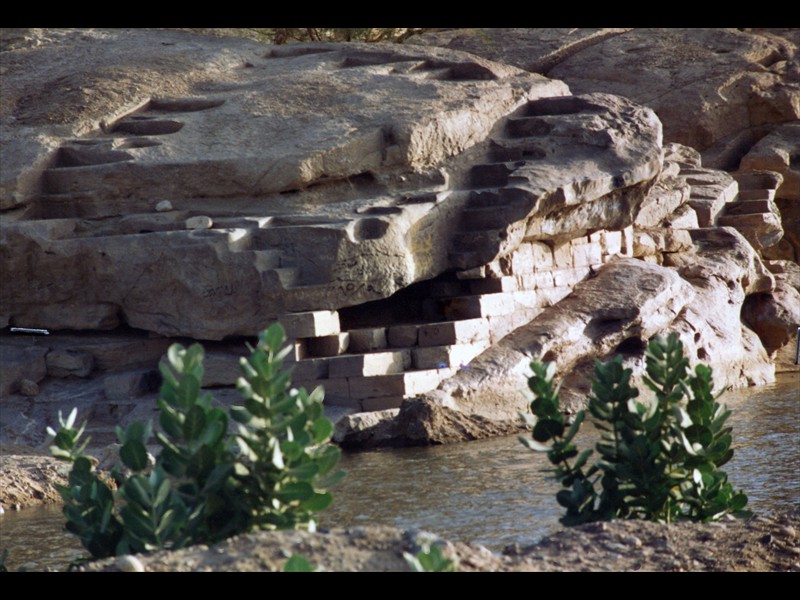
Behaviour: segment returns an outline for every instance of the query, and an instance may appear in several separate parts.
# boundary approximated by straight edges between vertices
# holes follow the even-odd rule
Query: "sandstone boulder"
[[[695,248],[689,252],[671,254],[665,264],[675,268],[682,278],[691,283],[695,291],[694,297],[668,329],[680,336],[692,364],[702,362],[713,366],[715,384],[720,389],[725,386],[738,387],[768,383],[774,380],[774,367],[756,334],[742,322],[742,310],[746,297],[755,294],[771,292],[774,287],[774,279],[750,244],[734,228],[718,227],[690,231]]]
[[[783,183],[778,189],[776,197],[780,199],[799,201],[800,197],[800,168],[797,163],[797,158],[800,153],[800,122],[793,122],[781,125],[754,145],[742,159],[739,167],[742,171],[765,170],[775,171],[783,175]]]
[[[603,266],[596,276],[577,285],[573,293],[554,306],[546,309],[528,324],[516,330],[471,362],[469,369],[460,371],[440,385],[437,394],[452,397],[458,409],[469,415],[479,415],[498,420],[517,421],[519,412],[526,410],[528,401],[524,393],[531,360],[556,361],[559,374],[567,374],[578,361],[587,356],[604,356],[622,345],[631,345],[631,339],[639,344],[668,327],[694,295],[693,289],[672,270],[634,259],[618,259]]]
[[[706,167],[734,169],[750,147],[780,124],[800,118],[800,94],[797,29],[722,29],[716,28],[670,29],[573,29],[475,29],[450,31],[423,35],[421,39],[488,57],[494,57],[566,82],[574,94],[600,91],[622,95],[653,109],[664,124],[665,140],[692,146],[703,153]]]

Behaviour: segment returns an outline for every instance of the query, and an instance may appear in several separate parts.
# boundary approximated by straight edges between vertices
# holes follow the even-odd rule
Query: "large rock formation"
[[[416,43],[428,43],[467,51],[565,81],[573,93],[604,92],[622,95],[653,109],[664,124],[665,139],[688,145],[703,152],[705,165],[717,168],[736,169],[739,161],[751,146],[780,124],[800,119],[800,36],[797,29],[612,29],[572,28],[534,29],[480,29],[444,31],[411,39]]]
[[[639,364],[646,340],[660,332],[678,330],[692,357],[719,367],[719,384],[742,385],[770,381],[773,357],[789,343],[773,330],[790,317],[785,310],[775,319],[751,310],[745,327],[739,315],[748,298],[785,298],[759,257],[788,236],[773,199],[783,175],[762,170],[730,174],[703,165],[699,152],[677,143],[664,145],[661,122],[651,108],[588,85],[577,95],[563,82],[459,51],[415,45],[303,44],[270,47],[243,40],[163,30],[42,30],[4,36],[0,202],[0,248],[5,284],[0,291],[3,420],[0,439],[39,440],[55,408],[77,403],[90,411],[97,443],[119,423],[149,416],[158,382],[157,364],[171,341],[205,340],[209,366],[203,383],[230,404],[245,341],[273,321],[282,321],[292,344],[293,377],[298,386],[324,385],[328,409],[400,415],[388,424],[368,424],[362,416],[339,427],[339,440],[394,444],[450,441],[512,431],[530,359],[556,360],[561,377],[578,376],[592,358],[623,352],[631,364]],[[580,35],[563,48],[552,35],[540,61],[554,69],[574,53],[624,37],[606,30]],[[745,39],[726,31],[723,46]],[[761,45],[787,49],[771,37]],[[775,93],[794,96],[782,82]],[[764,48],[745,45],[755,57]]]

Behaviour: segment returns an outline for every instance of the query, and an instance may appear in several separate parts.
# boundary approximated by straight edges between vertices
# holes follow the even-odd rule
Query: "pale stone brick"
[[[287,338],[311,338],[332,335],[340,333],[340,325],[338,311],[322,310],[319,311],[310,311],[295,313],[289,313],[280,317],[279,321],[285,329]]]
[[[511,293],[512,295],[515,306],[515,313],[529,308],[539,307],[539,300],[535,291],[531,290],[524,290]]]
[[[572,293],[572,286],[562,286],[560,287],[556,287],[540,290],[539,295],[540,302],[543,307],[551,306],[556,304],[571,293]]]
[[[534,272],[534,262],[533,251],[531,245],[523,242],[514,252],[511,257],[511,270],[514,275],[520,275]]]
[[[555,287],[572,287],[577,283],[581,281],[588,276],[591,270],[588,266],[586,267],[580,267],[569,269],[560,269],[553,272],[554,281]]]
[[[451,344],[469,343],[479,340],[488,339],[488,321],[483,318],[470,319],[421,325],[419,331],[419,346],[437,346]]]
[[[415,396],[435,389],[441,381],[441,373],[436,369],[419,370],[402,373],[367,377],[354,377],[349,379],[350,393],[353,398],[360,399],[391,396]]]
[[[316,380],[328,378],[328,361],[323,358],[312,358],[298,361],[292,365],[292,380]]]
[[[622,230],[622,248],[621,252],[623,256],[633,257],[633,227],[634,226],[630,225]]]
[[[552,269],[553,265],[553,252],[550,246],[543,242],[532,242],[531,245],[533,256],[535,271],[548,271]]]
[[[572,238],[569,243],[574,247],[574,246],[578,246],[586,244],[590,242],[589,237],[590,236],[578,236],[580,237]]]
[[[573,245],[572,249],[573,263],[574,268],[594,265],[598,265],[602,263],[602,254],[599,242],[593,242],[591,243]]]
[[[572,247],[570,243],[565,243],[553,248],[553,265],[555,269],[560,269],[569,268],[573,266],[571,251]]]
[[[349,331],[350,337],[350,352],[368,352],[381,349],[385,349],[388,345],[386,328],[365,328],[363,329],[355,329]]]
[[[481,341],[470,344],[430,347],[422,347],[413,349],[413,361],[415,368],[420,370],[452,367],[456,367],[467,364],[491,344],[487,341]]]
[[[601,239],[601,244],[603,255],[613,256],[622,253],[622,231],[604,231],[604,234]]]
[[[634,233],[633,246],[633,256],[638,258],[655,255],[658,250],[656,242],[651,235],[642,231],[638,231]]]
[[[389,345],[393,347],[407,348],[418,345],[418,325],[399,325],[389,327],[387,333],[387,340]]]
[[[367,376],[401,372],[409,366],[411,361],[408,349],[388,352],[382,352],[334,357],[329,358],[329,378]]]
[[[311,338],[305,340],[309,357],[324,357],[337,356],[347,352],[350,344],[350,334],[346,332],[336,334]]]
[[[537,290],[551,288],[554,286],[553,270],[548,270],[546,271],[540,271],[533,274],[534,275],[523,276],[522,285],[523,289],[528,290]]]
[[[542,312],[542,308],[537,307],[535,308],[524,308],[508,315],[499,316],[490,318],[491,343],[496,344],[504,337],[516,329],[525,325]]]
[[[297,339],[293,340],[289,339],[288,345],[291,346],[291,350],[284,360],[287,363],[291,363],[308,358],[309,354],[307,346],[307,340],[303,339]]]
[[[517,277],[511,276],[507,276],[497,279],[483,279],[473,280],[469,282],[469,287],[471,294],[484,294],[510,292],[519,289],[519,281]]]
[[[324,393],[324,398],[323,403],[327,405],[338,406],[357,409],[360,409],[360,402],[356,399],[351,398],[348,379],[344,378],[331,378],[322,380],[302,381],[293,383],[295,387],[304,387],[309,393],[318,386],[322,386]]]
[[[477,318],[505,314],[513,311],[514,307],[513,296],[509,293],[498,293],[454,298],[447,301],[444,308],[444,314],[445,318],[455,320]]]

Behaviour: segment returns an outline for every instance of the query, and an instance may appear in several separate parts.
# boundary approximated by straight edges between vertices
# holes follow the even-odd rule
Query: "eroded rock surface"
[[[430,42],[500,60],[565,81],[576,94],[601,91],[625,96],[653,109],[664,124],[665,141],[685,144],[703,152],[705,166],[733,170],[750,147],[779,125],[800,118],[800,83],[798,53],[800,42],[797,29],[600,29],[582,28],[532,29],[480,29],[458,30],[422,35]]]
[[[712,363],[722,386],[770,382],[779,332],[761,306],[793,301],[776,287],[760,256],[794,259],[796,227],[777,193],[787,170],[751,167],[729,174],[702,159],[734,147],[742,110],[749,116],[745,137],[764,134],[794,110],[793,37],[783,32],[656,30],[525,30],[497,54],[410,45],[308,44],[269,47],[244,40],[198,36],[174,30],[32,30],[4,37],[0,256],[11,285],[0,288],[0,325],[24,330],[3,332],[3,440],[38,443],[59,408],[88,410],[97,444],[113,439],[113,426],[152,416],[163,353],[171,342],[205,341],[208,367],[204,383],[223,405],[237,401],[238,360],[256,332],[278,319],[288,331],[295,384],[325,387],[327,411],[375,414],[351,417],[336,432],[344,446],[447,442],[511,432],[525,403],[522,392],[531,358],[557,361],[561,377],[575,383],[570,407],[579,408],[587,364],[620,351],[639,373],[646,340],[658,333],[678,330],[692,359]],[[608,92],[611,72],[624,74],[617,87],[650,106]],[[576,89],[520,67],[574,78]],[[634,86],[624,78],[650,69],[650,83]],[[742,324],[740,312],[749,299],[754,330]]]

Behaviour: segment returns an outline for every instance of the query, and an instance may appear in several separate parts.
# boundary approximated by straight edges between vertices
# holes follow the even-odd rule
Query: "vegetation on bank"
[[[241,28],[239,29],[219,29],[220,33],[242,37],[258,41],[263,43],[279,45],[291,42],[363,42],[374,43],[379,42],[402,43],[414,36],[431,30],[427,28]]]
[[[573,441],[585,418],[585,411],[580,411],[570,426],[559,409],[558,387],[554,385],[555,363],[543,364],[534,360],[528,386],[533,393],[531,414],[521,415],[532,430],[532,439],[520,437],[520,441],[533,450],[546,452],[562,488],[557,494],[557,502],[567,510],[560,522],[567,525],[619,518],[645,519],[668,523],[679,520],[706,521],[716,520],[727,514],[746,516],[747,495],[734,491],[721,467],[733,457],[731,428],[724,425],[731,412],[716,402],[720,394],[713,394],[712,369],[700,363],[692,375],[679,338],[674,333],[667,337],[657,336],[647,346],[645,384],[655,394],[652,398],[637,400],[640,391],[630,385],[631,370],[623,368],[621,355],[606,364],[597,362],[588,408],[602,434],[595,448],[600,458],[587,469],[587,462],[593,451],[589,449],[579,452]]]
[[[61,419],[59,431],[47,430],[53,438],[52,454],[72,463],[68,485],[60,486],[67,530],[75,534],[94,558],[185,547],[197,543],[211,543],[252,530],[315,528],[315,515],[331,504],[332,496],[327,490],[343,477],[343,472],[335,470],[341,451],[329,443],[334,427],[323,415],[321,388],[310,394],[290,387],[290,373],[281,367],[290,347],[281,348],[285,340],[283,328],[276,324],[260,334],[258,344],[241,363],[243,374],[237,385],[245,403],[226,412],[213,406],[210,393],[201,393],[204,351],[198,343],[187,349],[176,343],[168,351],[169,365],[160,366],[164,380],[158,402],[160,430],[154,434],[161,450],[153,461],[145,448],[153,433],[152,423],[135,422],[124,430],[117,428],[121,465],[114,466],[109,482],[97,474],[90,459],[83,454],[88,441],[81,443],[83,427],[75,427],[76,411]],[[238,424],[237,433],[229,433],[230,418]]]
[[[240,533],[262,529],[315,529],[315,516],[333,501],[328,489],[344,476],[335,469],[341,451],[329,443],[334,427],[323,415],[321,389],[309,393],[291,388],[290,372],[281,367],[288,350],[282,328],[277,324],[260,334],[258,344],[241,362],[242,374],[237,386],[245,402],[226,411],[212,405],[211,395],[201,392],[204,350],[198,343],[187,349],[175,343],[168,351],[168,364],[161,367],[164,380],[158,400],[160,429],[154,433],[153,424],[134,423],[124,430],[118,428],[120,464],[111,469],[112,482],[95,473],[91,460],[84,455],[83,427],[75,427],[76,411],[61,420],[59,431],[48,430],[53,437],[52,454],[73,463],[68,485],[60,486],[67,530],[75,534],[94,558],[178,548],[198,543],[212,543]],[[600,458],[587,468],[593,449],[580,452],[573,442],[587,414],[579,412],[571,425],[559,409],[558,387],[554,385],[555,365],[533,362],[528,385],[532,392],[531,413],[523,417],[532,430],[532,439],[519,437],[528,448],[546,452],[562,488],[555,497],[567,511],[560,521],[566,525],[621,518],[674,522],[678,520],[711,521],[728,514],[743,516],[748,497],[734,490],[720,467],[731,459],[731,428],[724,426],[730,412],[715,401],[711,369],[699,364],[692,373],[676,335],[657,337],[647,346],[645,383],[654,395],[640,400],[638,390],[630,385],[631,370],[623,368],[621,357],[597,366],[587,409],[603,433],[595,448]],[[417,554],[404,553],[408,565],[416,571],[456,570],[457,564],[443,556],[439,544],[425,543]],[[314,570],[304,556],[292,556],[285,570]],[[148,454],[146,444],[153,434],[161,449],[155,458]],[[236,434],[228,432],[231,418],[238,425]]]

